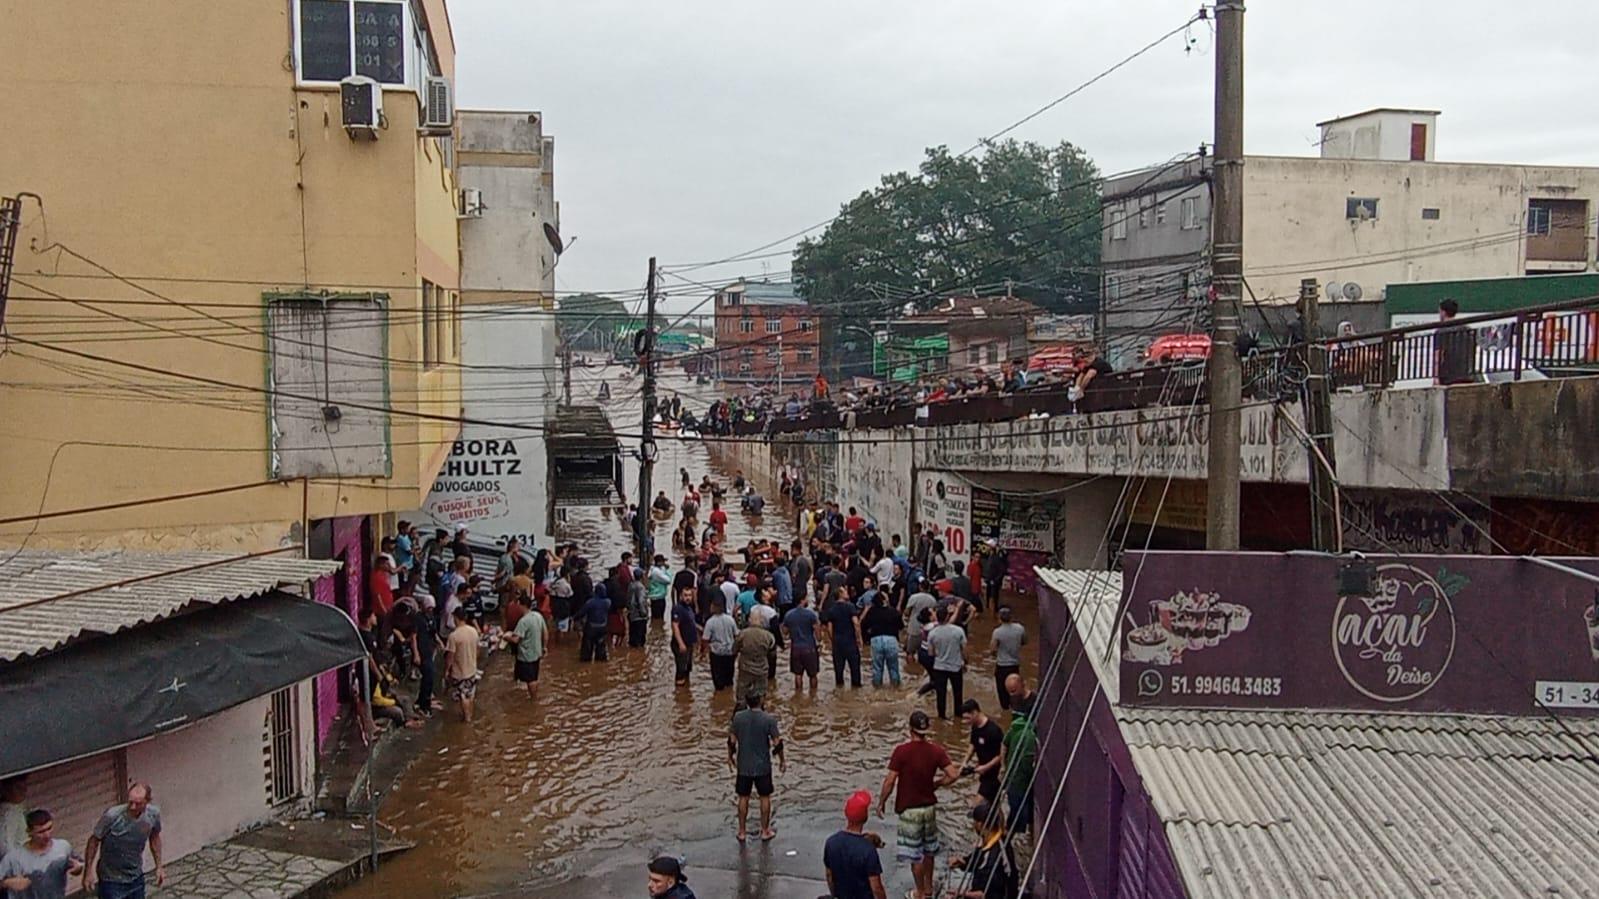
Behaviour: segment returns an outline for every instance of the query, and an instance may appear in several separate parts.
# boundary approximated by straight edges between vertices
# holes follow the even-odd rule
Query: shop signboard
[[[1057,510],[1053,504],[1016,497],[1002,496],[986,489],[973,487],[971,499],[971,539],[975,542],[993,541],[1007,550],[1048,554],[1055,553],[1054,525]]]
[[[1454,555],[1371,555],[1364,562],[1310,554],[1191,552],[1131,552],[1124,561],[1124,625],[1120,648],[1120,700],[1130,706],[1328,709],[1521,715],[1599,713],[1599,613],[1594,582],[1519,558]],[[1557,563],[1599,575],[1599,559],[1557,559]]]
[[[946,556],[950,562],[969,560],[971,548],[970,534],[972,517],[971,490],[964,478],[947,471],[928,470],[919,473],[917,481],[917,521],[920,528],[936,527],[944,544]]]

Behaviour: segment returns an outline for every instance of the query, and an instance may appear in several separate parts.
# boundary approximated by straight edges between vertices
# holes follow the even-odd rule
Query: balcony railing
[[[1502,314],[1487,314],[1320,341],[1328,350],[1329,372],[1336,389],[1372,389],[1513,380],[1599,372],[1599,297],[1592,297]],[[1209,401],[1204,361],[1189,361],[1107,374],[1096,378],[1076,403],[1067,396],[1068,382],[1048,383],[1012,394],[957,397],[919,407],[913,404],[849,411],[830,409],[798,417],[734,423],[734,435],[778,434],[841,428],[872,429],[1006,421],[1034,416],[1100,412]],[[1306,374],[1304,344],[1253,353],[1242,361],[1244,399],[1253,400],[1293,397]]]

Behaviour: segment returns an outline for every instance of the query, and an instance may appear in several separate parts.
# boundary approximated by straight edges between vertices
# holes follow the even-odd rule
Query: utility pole
[[[783,337],[781,331],[777,336],[776,342],[778,354],[776,371],[777,373],[777,391],[780,395],[784,387]]]
[[[1239,332],[1243,265],[1243,26],[1244,6],[1242,0],[1216,0],[1216,18],[1214,124],[1215,132],[1211,240],[1212,283],[1214,294],[1212,339],[1209,361],[1207,548],[1213,550],[1237,550],[1239,543],[1241,444],[1241,369],[1235,342]]]
[[[1327,347],[1320,342],[1319,313],[1319,284],[1315,278],[1301,280],[1299,310],[1305,341],[1304,354],[1307,376],[1302,392],[1302,404],[1306,434],[1311,510],[1312,548],[1323,552],[1342,552],[1342,540],[1331,406]]]
[[[642,430],[640,446],[640,467],[635,524],[636,553],[641,562],[651,557],[652,519],[650,504],[653,497],[652,475],[656,452],[654,436],[654,419],[656,408],[655,344],[657,263],[655,256],[649,259],[646,293],[647,308],[642,341],[638,345],[638,360],[642,376]]]
[[[571,385],[572,361],[571,346],[571,336],[569,335],[561,341],[564,405],[570,406],[572,402]]]

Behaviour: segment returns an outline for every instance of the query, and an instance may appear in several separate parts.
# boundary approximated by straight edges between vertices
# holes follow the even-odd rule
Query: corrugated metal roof
[[[1124,708],[1117,704],[1118,654],[1089,653],[1124,736],[1167,836],[1189,895],[1197,897],[1361,897],[1599,896],[1599,766],[1592,759],[1599,742],[1599,719],[1265,710]],[[1117,621],[1120,575],[1039,569],[1044,583],[1067,600],[1081,640],[1101,647]]]
[[[167,617],[193,603],[222,603],[303,583],[338,570],[340,562],[302,559],[295,555],[271,554],[248,556],[217,552],[136,553],[123,551],[72,552],[26,549],[8,555],[0,565],[0,663],[56,649],[84,633],[110,634]]]

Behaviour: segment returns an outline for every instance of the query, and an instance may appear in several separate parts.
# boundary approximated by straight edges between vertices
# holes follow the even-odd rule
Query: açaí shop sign
[[[1593,582],[1520,559],[1482,556],[1374,556],[1367,559],[1375,570],[1373,595],[1340,595],[1338,557],[1267,553],[1134,552],[1124,559],[1124,625],[1120,649],[1120,701],[1130,706],[1339,709],[1539,715],[1542,707],[1599,711],[1599,623]],[[1561,564],[1599,575],[1599,559],[1562,559]]]

